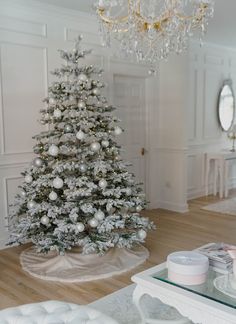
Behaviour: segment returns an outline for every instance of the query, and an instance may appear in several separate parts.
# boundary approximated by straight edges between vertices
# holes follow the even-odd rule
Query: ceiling
[[[230,47],[236,47],[236,21],[235,17],[236,9],[236,0],[215,0],[215,11],[214,18],[210,21],[207,34],[205,41],[211,42],[217,44]],[[66,8],[81,11],[92,13],[94,12],[92,6],[95,0],[36,0],[38,1],[47,4],[55,5]]]

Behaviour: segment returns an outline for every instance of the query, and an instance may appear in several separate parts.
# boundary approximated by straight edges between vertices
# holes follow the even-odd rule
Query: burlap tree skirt
[[[81,254],[79,249],[74,249],[64,255],[59,255],[55,252],[51,252],[47,254],[37,253],[35,247],[32,247],[27,249],[21,253],[20,260],[23,270],[35,277],[46,280],[65,282],[83,282],[106,278],[123,273],[141,264],[149,257],[149,253],[147,249],[141,245],[131,250],[115,248],[109,250],[105,255],[101,256],[94,254],[85,255]]]

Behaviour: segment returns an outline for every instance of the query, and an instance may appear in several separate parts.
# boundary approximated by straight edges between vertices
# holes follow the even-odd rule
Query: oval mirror
[[[228,80],[226,81],[225,81],[220,91],[218,101],[218,116],[221,128],[225,131],[229,131],[232,125],[234,120],[235,108],[235,102],[234,93],[232,87],[232,81]]]

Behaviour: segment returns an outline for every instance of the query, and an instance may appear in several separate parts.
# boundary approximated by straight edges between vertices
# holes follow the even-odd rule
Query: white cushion
[[[81,306],[74,304],[56,301],[47,301],[45,302],[29,304],[20,306],[8,308],[4,310],[0,311],[0,323],[3,324],[118,324],[115,320],[98,311],[86,306]]]

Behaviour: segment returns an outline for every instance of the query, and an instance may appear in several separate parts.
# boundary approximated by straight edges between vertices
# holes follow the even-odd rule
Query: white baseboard
[[[189,211],[188,204],[182,204],[174,203],[166,201],[159,201],[158,204],[158,208],[164,209],[180,213],[185,213]]]

